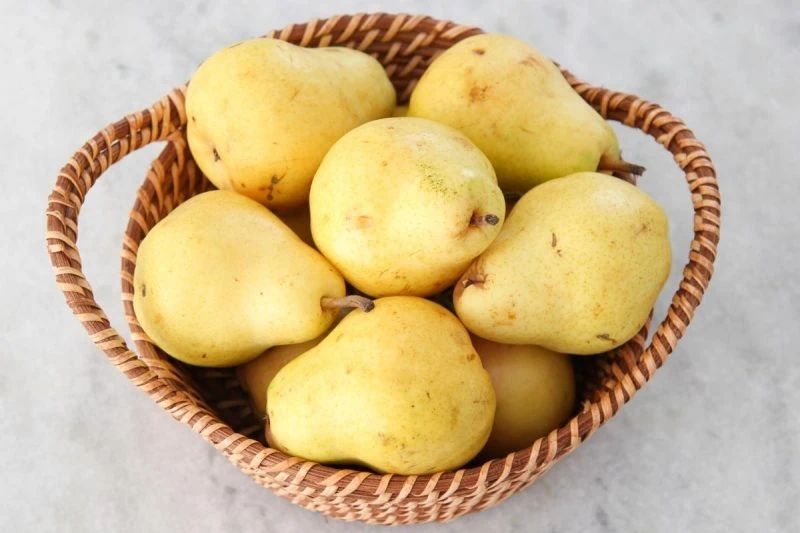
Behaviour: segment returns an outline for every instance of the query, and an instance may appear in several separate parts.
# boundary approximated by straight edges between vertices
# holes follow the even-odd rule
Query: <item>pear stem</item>
[[[470,220],[470,226],[478,226],[489,225],[493,226],[499,223],[499,216],[492,214],[481,215],[474,213]]]
[[[628,173],[638,176],[642,175],[646,171],[645,167],[628,162],[621,159],[613,159],[604,154],[599,161],[597,169],[599,171],[612,171]]]
[[[347,308],[359,308],[365,312],[369,312],[373,310],[375,306],[373,299],[358,295],[347,295],[349,296],[337,297],[321,297],[320,304],[323,310],[335,310]]]
[[[461,286],[464,288],[477,284],[483,284],[486,280],[486,276],[479,273],[477,273],[461,281]]]

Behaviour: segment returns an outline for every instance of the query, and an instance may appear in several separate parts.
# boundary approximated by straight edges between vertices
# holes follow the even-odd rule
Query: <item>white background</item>
[[[69,312],[52,278],[44,244],[44,202],[60,167],[80,144],[108,123],[149,104],[188,77],[203,58],[229,42],[314,17],[357,11],[423,12],[524,38],[587,80],[658,102],[683,118],[706,145],[719,171],[723,201],[722,239],[716,273],[707,297],[674,355],[652,381],[614,420],[533,486],[499,506],[449,524],[419,526],[416,531],[663,532],[799,531],[800,363],[796,338],[800,313],[798,214],[800,151],[798,99],[800,52],[800,8],[796,2],[583,2],[448,2],[275,2],[190,2],[1,1],[0,83],[3,198],[0,202],[0,357],[0,443],[0,531],[141,532],[364,530],[367,526],[337,522],[299,508],[255,485],[185,426],[176,423],[107,362]],[[81,217],[80,250],[97,298],[120,330],[125,331],[119,299],[119,249],[128,211],[156,147],[130,157],[103,177],[91,193]],[[672,280],[658,308],[663,312],[687,255],[692,226],[688,191],[668,153],[636,131],[621,134],[626,156],[649,167],[640,184],[663,204],[671,215],[675,262]]]

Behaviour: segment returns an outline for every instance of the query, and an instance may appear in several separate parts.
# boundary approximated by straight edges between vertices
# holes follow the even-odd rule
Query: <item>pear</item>
[[[487,156],[495,168],[501,188],[507,191],[524,192],[545,181],[582,171],[615,170],[640,174],[644,169],[621,160],[617,138],[611,126],[573,90],[554,63],[528,44],[509,36],[494,34],[483,34],[464,39],[441,54],[423,74],[411,96],[408,115],[431,119],[453,127],[467,135]]]
[[[392,114],[393,117],[404,117],[408,116],[408,105],[399,105],[397,106],[396,106]]]
[[[644,324],[670,272],[671,254],[667,217],[661,207],[645,193],[625,181],[600,173],[580,173],[548,182],[529,191],[517,203],[496,240],[466,271],[454,289],[454,303],[458,316],[469,330],[479,336],[501,343],[538,345],[560,353],[595,354],[618,347],[634,336]]]
[[[262,418],[266,416],[266,409],[267,389],[269,384],[280,369],[294,359],[320,343],[326,334],[324,334],[314,339],[303,343],[286,345],[272,347],[256,358],[244,364],[237,367],[237,377],[240,384],[250,397],[253,410]]]
[[[497,343],[473,336],[472,341],[484,367],[490,375],[496,394],[496,411],[491,434],[480,456],[486,459],[501,457],[529,446],[537,439],[562,426],[572,415],[575,405],[575,384],[573,367],[569,356],[531,345],[514,345]]]
[[[197,196],[183,203],[154,227],[140,244],[134,276],[134,307],[138,321],[149,337],[168,354],[188,364],[217,367],[238,365],[256,357],[271,346],[305,342],[318,336],[331,326],[339,307],[364,304],[345,295],[344,281],[339,273],[317,252],[305,244],[269,210],[253,200],[229,191],[211,191]]]
[[[237,191],[273,209],[290,209],[306,202],[312,178],[324,155],[337,139],[351,129],[367,121],[392,115],[395,104],[395,91],[380,63],[370,56],[358,51],[340,47],[309,49],[271,38],[257,38],[236,43],[218,52],[206,60],[193,75],[186,93],[187,135],[192,155],[205,175],[219,188]]]
[[[346,316],[320,344],[296,358],[281,369],[269,385],[267,399],[269,426],[267,434],[270,444],[288,454],[323,463],[359,464],[377,471],[409,475],[451,470],[464,464],[478,453],[490,435],[495,407],[495,394],[488,374],[483,368],[466,331],[454,315],[435,303],[416,297],[396,296],[377,299],[371,313],[353,312]]]
[[[297,344],[275,346],[266,350],[262,355],[237,367],[236,372],[239,383],[243,390],[248,393],[253,411],[263,418],[266,416],[266,397],[268,385],[280,369],[292,360],[319,344],[329,333],[330,329],[321,335],[309,341]],[[370,301],[355,296],[351,296],[340,301],[345,304],[339,311],[331,328],[356,307],[360,307],[364,310],[371,310],[374,304]],[[347,306],[353,304],[353,307]]]
[[[282,222],[288,226],[302,241],[313,248],[316,248],[311,232],[310,219],[310,214],[308,204],[305,204],[286,213],[280,213],[278,216]]]
[[[320,250],[357,289],[371,296],[402,295],[428,296],[441,291],[456,281],[473,259],[488,247],[500,230],[504,216],[504,200],[489,161],[465,136],[449,127],[419,118],[387,118],[362,125],[342,137],[329,151],[315,176],[310,193],[311,227],[314,241]]]

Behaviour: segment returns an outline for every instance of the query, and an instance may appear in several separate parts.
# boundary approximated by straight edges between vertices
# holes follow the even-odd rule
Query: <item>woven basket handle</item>
[[[47,224],[47,247],[58,286],[64,294],[68,305],[87,331],[92,340],[137,386],[163,402],[168,395],[176,402],[189,401],[183,394],[170,387],[128,348],[124,340],[111,325],[105,313],[95,299],[89,282],[84,275],[77,243],[79,213],[89,190],[106,170],[129,154],[155,141],[162,141],[180,129],[186,122],[183,103],[186,87],[180,86],[146,109],[128,115],[100,131],[76,151],[60,172],[49,196],[46,214]]]

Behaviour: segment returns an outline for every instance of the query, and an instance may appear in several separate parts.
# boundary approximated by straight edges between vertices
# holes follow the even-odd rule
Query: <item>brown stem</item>
[[[347,308],[359,308],[365,312],[369,312],[373,310],[375,306],[373,299],[358,295],[347,295],[349,296],[337,297],[322,297],[320,301],[321,307],[326,310],[337,310]]]
[[[628,173],[638,176],[642,175],[645,171],[645,167],[627,162],[621,159],[614,159],[604,154],[599,161],[597,169],[599,171],[612,171]]]
[[[462,280],[461,283],[462,288],[466,288],[472,285],[485,283],[486,279],[486,276],[481,274],[476,273],[467,278]]]
[[[476,226],[489,225],[493,226],[499,223],[500,219],[497,215],[491,214],[481,215],[474,212],[470,220],[470,226]]]

